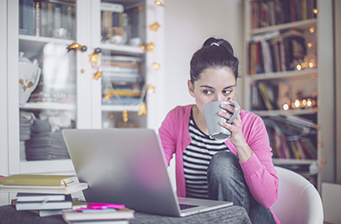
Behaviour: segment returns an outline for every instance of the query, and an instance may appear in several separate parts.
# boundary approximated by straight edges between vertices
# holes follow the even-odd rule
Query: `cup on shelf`
[[[68,38],[72,35],[69,34],[71,33],[66,30],[68,29],[62,28],[57,28],[59,29],[54,29],[53,32],[53,37],[58,38]]]
[[[134,46],[140,46],[141,44],[141,38],[135,37],[137,38],[131,38],[129,41],[129,45]]]

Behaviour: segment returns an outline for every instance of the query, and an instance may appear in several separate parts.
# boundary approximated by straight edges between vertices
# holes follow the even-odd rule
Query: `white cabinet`
[[[294,169],[299,167],[298,171],[310,178],[319,190],[322,181],[334,181],[334,130],[333,79],[334,75],[333,66],[333,42],[331,38],[333,32],[332,23],[332,1],[307,0],[295,1],[299,3],[291,7],[292,1],[249,1],[245,2],[245,64],[244,69],[245,73],[243,82],[244,88],[244,104],[246,109],[252,111],[262,117],[265,121],[269,118],[273,122],[265,122],[268,129],[274,155],[274,164]],[[289,32],[298,32],[293,36],[299,36],[294,44],[298,45],[300,40],[304,39],[304,47],[299,49],[304,51],[304,55],[295,54],[294,61],[285,57],[292,54],[286,50],[294,48],[286,44],[285,35]],[[306,118],[316,125],[306,132],[302,131],[298,133],[288,131],[289,125],[288,117],[297,116],[301,121]],[[314,157],[309,156],[307,150],[303,149],[303,155],[296,154],[301,144],[297,145],[302,140],[308,139],[316,150]],[[273,124],[277,117],[285,118],[284,125]],[[283,155],[282,149],[290,152],[291,156]],[[279,141],[272,135],[285,137]],[[296,138],[293,148],[289,146],[294,142],[294,137],[299,137],[299,142]],[[309,100],[315,104],[310,106],[305,103]],[[280,150],[281,155],[277,155],[276,150]],[[292,63],[285,64],[288,60]],[[295,105],[296,99],[299,104]],[[314,13],[314,9],[319,10]]]
[[[117,121],[122,119],[122,112],[127,112],[128,120],[134,122],[136,128],[150,128],[157,129],[160,124],[157,105],[161,102],[162,96],[157,86],[162,80],[163,69],[157,71],[153,68],[153,63],[163,64],[163,22],[164,8],[156,5],[154,1],[149,0],[143,1],[132,0],[126,1],[102,1],[106,3],[116,3],[123,6],[128,28],[124,31],[125,43],[108,42],[111,36],[122,35],[118,33],[106,35],[107,39],[103,38],[103,33],[101,29],[103,25],[100,0],[68,0],[52,1],[48,0],[40,1],[28,0],[12,1],[0,0],[7,14],[6,20],[1,20],[1,40],[6,42],[7,50],[1,53],[5,69],[2,74],[5,85],[1,85],[6,94],[2,95],[4,104],[1,121],[5,126],[1,132],[5,132],[1,139],[6,143],[2,149],[3,155],[8,154],[8,159],[0,158],[9,165],[4,168],[0,167],[0,174],[6,175],[20,173],[75,173],[70,159],[52,159],[36,156],[28,160],[22,145],[29,146],[19,139],[31,134],[21,127],[20,113],[25,112],[33,113],[38,120],[44,121],[43,125],[50,125],[49,133],[64,128],[95,128],[116,127]],[[140,104],[118,103],[114,105],[103,105],[103,87],[102,80],[105,74],[97,80],[94,76],[97,71],[104,71],[100,62],[91,64],[91,56],[98,47],[102,50],[97,56],[103,62],[105,57],[123,56],[128,57],[135,57],[141,59],[139,71],[143,79],[143,91],[148,86],[150,90],[154,89],[155,93],[145,92],[141,102],[146,103],[145,114],[139,116],[138,112],[142,110]],[[29,88],[34,82],[28,85],[29,80],[24,79],[20,85],[19,52],[32,61],[37,61],[41,70],[40,82],[26,103],[19,104],[20,95],[18,88]],[[74,43],[87,47],[87,51],[65,49]],[[152,51],[147,52],[139,47],[147,43],[153,43],[156,48]],[[156,31],[152,31],[149,26],[156,22],[161,23],[161,27]],[[60,144],[51,141],[44,149],[55,147]],[[41,147],[33,144],[34,149]],[[39,24],[39,31],[34,24]],[[39,10],[35,10],[33,6],[37,6]],[[63,59],[57,60],[58,55]],[[135,42],[130,40],[135,37]]]

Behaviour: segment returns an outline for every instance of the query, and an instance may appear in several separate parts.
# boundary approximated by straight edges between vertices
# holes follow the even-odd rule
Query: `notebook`
[[[88,183],[88,189],[83,191],[86,201],[91,202],[101,202],[121,204],[125,204],[125,206],[138,212],[170,216],[184,216],[207,211],[232,205],[232,202],[187,198],[178,198],[173,191],[167,171],[167,164],[159,138],[155,131],[150,129],[64,129],[62,132],[79,181]],[[179,209],[183,207],[186,209]]]

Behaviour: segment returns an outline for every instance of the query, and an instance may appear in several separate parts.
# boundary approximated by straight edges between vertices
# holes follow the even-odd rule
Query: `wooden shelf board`
[[[289,28],[302,29],[309,28],[317,24],[317,19],[311,19],[307,20],[288,23],[272,26],[260,28],[250,30],[250,35],[252,35],[266,32],[278,30],[291,29]]]
[[[280,159],[274,158],[273,161],[274,164],[277,165],[309,165],[318,161],[314,160],[304,160],[288,159]]]
[[[260,80],[276,79],[287,78],[295,78],[313,75],[317,75],[318,71],[315,67],[314,69],[308,69],[297,71],[280,72],[272,73],[268,73],[252,75],[248,75],[248,78],[251,80],[255,80],[253,81]]]
[[[118,112],[126,110],[129,112],[130,111],[136,112],[139,111],[139,105],[102,105],[101,107],[102,111],[111,111],[115,112],[116,111]]]
[[[44,109],[61,110],[75,110],[76,108],[77,107],[73,104],[63,103],[45,102],[41,102],[35,103],[29,102],[31,103],[26,103],[26,104],[19,107],[22,109],[38,109],[36,110]]]
[[[251,111],[254,113],[260,116],[264,116],[279,115],[300,115],[309,114],[313,114],[318,113],[313,109],[296,109],[292,110],[286,110],[288,111],[282,110],[275,110],[269,111],[270,110],[257,111]]]

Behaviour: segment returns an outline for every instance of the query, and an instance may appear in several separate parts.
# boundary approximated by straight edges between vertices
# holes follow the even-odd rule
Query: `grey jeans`
[[[215,154],[212,158],[207,171],[208,188],[209,194],[209,198],[213,200],[232,201],[235,205],[239,206],[244,207],[247,212],[252,223],[257,224],[268,224],[275,223],[272,213],[269,208],[266,208],[257,202],[252,195],[244,178],[243,172],[239,163],[239,159],[234,153],[226,151],[222,151]]]

